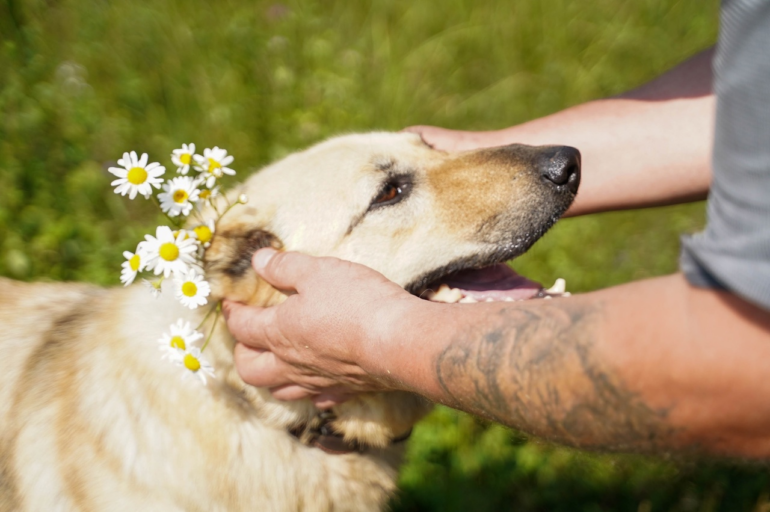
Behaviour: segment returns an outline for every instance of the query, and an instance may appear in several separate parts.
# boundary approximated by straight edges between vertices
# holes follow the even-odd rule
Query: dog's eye
[[[391,175],[388,180],[383,185],[379,192],[372,201],[369,208],[371,210],[381,207],[392,205],[398,203],[408,196],[411,190],[412,182],[412,178],[410,174]]]
[[[393,183],[388,183],[385,187],[375,199],[372,204],[378,204],[387,203],[392,201],[398,197],[402,192],[400,187]]]

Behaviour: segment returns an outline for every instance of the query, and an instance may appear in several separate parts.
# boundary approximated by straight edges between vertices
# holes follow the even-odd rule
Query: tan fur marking
[[[535,185],[537,176],[526,163],[523,157],[519,158],[506,154],[504,149],[497,148],[478,152],[466,153],[444,163],[437,168],[428,173],[428,182],[436,194],[437,214],[451,222],[452,229],[459,228],[470,236],[486,223],[489,223],[503,212],[507,212],[513,204],[530,195],[531,190]],[[521,204],[523,211],[527,205]]]

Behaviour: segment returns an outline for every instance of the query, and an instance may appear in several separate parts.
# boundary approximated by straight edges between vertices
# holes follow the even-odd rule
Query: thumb
[[[290,293],[298,290],[298,287],[308,278],[316,273],[316,258],[296,252],[280,252],[272,248],[263,248],[256,252],[252,259],[252,265],[255,271],[272,286],[284,292]]]

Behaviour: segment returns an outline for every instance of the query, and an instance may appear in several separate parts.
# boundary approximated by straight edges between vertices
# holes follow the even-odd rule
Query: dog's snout
[[[544,152],[539,156],[537,164],[543,177],[548,181],[558,186],[565,186],[573,193],[577,192],[580,181],[580,162],[581,164],[580,152],[575,148],[567,146],[556,146]]]

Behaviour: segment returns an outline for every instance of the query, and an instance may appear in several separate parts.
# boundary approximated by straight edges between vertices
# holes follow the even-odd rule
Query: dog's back
[[[45,283],[27,284],[0,277],[0,325],[4,331],[0,340],[0,432],[4,433],[8,432],[10,425],[9,411],[13,408],[19,397],[29,391],[34,382],[30,378],[30,373],[35,372],[47,345],[58,343],[62,329],[67,329],[67,324],[71,323],[79,305],[88,297],[98,292],[96,287],[79,284]]]
[[[267,427],[256,412],[248,409],[242,397],[225,386],[213,384],[207,388],[180,383],[175,370],[153,353],[154,339],[150,336],[169,315],[167,300],[149,298],[141,286],[108,289],[76,284],[26,284],[0,278],[0,445],[0,512],[50,510],[64,511],[183,510],[379,510],[393,489],[395,459],[396,453],[333,455],[302,445],[285,430]],[[226,352],[222,338],[217,340],[217,351]]]

